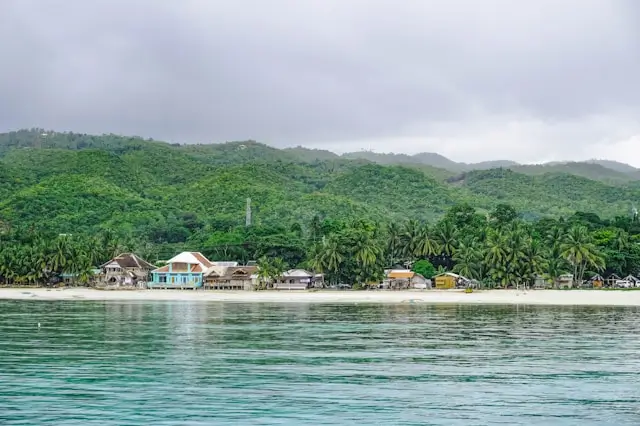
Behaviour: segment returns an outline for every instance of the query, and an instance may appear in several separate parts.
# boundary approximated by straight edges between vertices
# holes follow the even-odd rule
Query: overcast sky
[[[218,142],[253,139],[278,147],[301,145],[343,152],[364,149],[382,152],[438,152],[461,162],[504,158],[524,162],[571,159],[610,158],[640,166],[640,2],[629,0],[223,0],[0,0],[0,131],[29,127],[142,136],[175,142]]]

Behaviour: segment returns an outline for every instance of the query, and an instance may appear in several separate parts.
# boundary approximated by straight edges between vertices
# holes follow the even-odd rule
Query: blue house
[[[180,289],[189,288],[198,288],[203,286],[204,274],[214,265],[205,256],[198,252],[182,252],[168,261],[166,266],[151,271],[152,280],[148,283],[148,288],[176,288]]]

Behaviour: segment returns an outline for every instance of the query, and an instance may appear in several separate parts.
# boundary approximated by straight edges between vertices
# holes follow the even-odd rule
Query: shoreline
[[[406,303],[445,304],[558,305],[568,306],[640,306],[640,291],[559,290],[477,290],[472,293],[465,293],[461,290],[364,291],[241,291],[139,290],[99,290],[88,288],[0,288],[0,300],[67,301],[187,301],[210,302],[255,303],[325,303],[329,304],[344,303],[348,304],[359,303],[388,304]]]

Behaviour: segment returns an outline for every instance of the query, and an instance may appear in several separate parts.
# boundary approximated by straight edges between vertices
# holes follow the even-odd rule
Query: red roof
[[[182,264],[178,266],[174,264],[172,268],[172,273],[184,273],[188,272],[187,266],[186,264]],[[201,266],[196,264],[192,264],[190,272],[199,273],[204,272]],[[169,264],[162,267],[152,272],[159,273],[169,273]]]
[[[209,268],[214,265],[203,255],[199,252],[190,252],[204,265],[205,265],[206,268]]]

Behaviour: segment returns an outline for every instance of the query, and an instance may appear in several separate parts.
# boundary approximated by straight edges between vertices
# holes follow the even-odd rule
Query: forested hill
[[[386,165],[360,158],[351,159],[323,151],[300,148],[280,150],[253,141],[205,145],[177,145],[135,137],[62,133],[36,129],[0,134],[0,218],[4,229],[33,229],[49,233],[91,233],[104,229],[111,229],[140,240],[163,244],[181,244],[191,241],[202,241],[205,234],[244,225],[246,199],[251,197],[254,223],[258,226],[306,227],[314,217],[335,220],[361,218],[384,222],[411,219],[431,221],[438,219],[452,206],[467,203],[483,214],[500,204],[511,204],[526,219],[572,215],[576,211],[596,213],[602,217],[628,215],[632,207],[640,203],[640,186],[632,174],[593,164],[594,170],[607,178],[591,180],[586,165],[530,170],[522,167],[457,172],[424,164]]]

